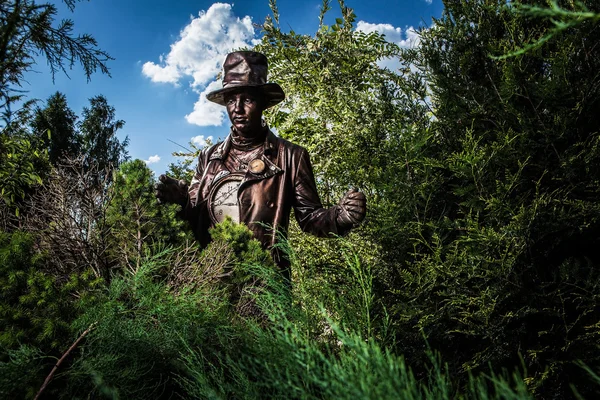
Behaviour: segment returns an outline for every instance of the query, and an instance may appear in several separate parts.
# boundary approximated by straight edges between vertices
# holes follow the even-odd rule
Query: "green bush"
[[[75,296],[93,297],[93,289],[102,282],[89,271],[72,274],[61,279],[43,270],[44,255],[36,252],[34,236],[18,231],[10,234],[0,232],[0,347],[5,350],[17,349],[22,343],[43,349],[55,351],[69,346],[70,324],[78,312],[74,304]],[[5,357],[4,351],[1,357]]]
[[[232,378],[229,371],[223,369],[225,357],[233,357],[241,342],[247,342],[237,307],[232,307],[232,301],[239,301],[248,284],[256,281],[252,271],[257,262],[262,262],[273,272],[273,263],[269,255],[252,236],[249,230],[228,220],[211,231],[214,240],[201,254],[185,249],[177,251],[171,248],[147,256],[134,274],[123,274],[114,277],[97,303],[80,305],[86,312],[73,324],[78,331],[82,331],[91,325],[95,326],[83,346],[82,355],[74,363],[68,373],[68,387],[55,394],[68,398],[102,394],[115,398],[171,398],[174,394],[185,395],[186,391],[182,386],[191,372],[185,362],[193,349],[198,350],[200,363],[195,366],[195,373],[202,366],[201,376],[207,383],[206,392],[222,393],[221,387]],[[158,272],[170,270],[170,276],[166,278]],[[223,251],[226,257],[218,257]]]
[[[3,361],[0,361],[0,397],[8,399],[25,398],[33,398],[37,392],[43,381],[43,373],[45,369],[49,368],[47,360],[38,348],[26,345],[24,345],[15,350],[8,350],[3,356]]]
[[[6,394],[7,398],[31,397],[41,385],[44,377],[43,372],[47,374],[55,363],[55,359],[71,345],[74,332],[71,325],[81,311],[76,304],[77,300],[92,303],[95,299],[95,290],[102,284],[102,280],[97,278],[89,271],[74,273],[64,277],[59,277],[44,271],[44,255],[36,251],[34,236],[18,231],[11,234],[0,232],[0,372],[3,378],[0,382],[0,394]]]
[[[289,298],[289,284],[282,281],[271,261],[250,264],[241,258],[229,265],[243,276],[262,282],[259,289],[250,293],[260,311],[267,316],[268,321],[239,314],[237,309],[230,306],[228,286],[238,282],[206,281],[201,285],[193,285],[203,278],[203,273],[213,274],[209,258],[198,257],[205,265],[186,265],[195,271],[196,277],[174,287],[155,274],[173,260],[182,260],[172,248],[145,258],[136,274],[115,277],[98,301],[85,307],[86,313],[73,324],[78,331],[95,326],[82,344],[75,361],[61,374],[66,386],[50,386],[49,393],[58,398],[108,397],[113,398],[171,398],[176,395],[186,398],[342,398],[411,398],[420,399],[429,398],[450,399],[462,393],[469,398],[526,398],[528,394],[522,379],[493,376],[473,378],[465,389],[457,385],[438,357],[431,355],[428,362],[429,375],[424,379],[415,375],[401,356],[394,355],[368,336],[368,302],[361,303],[354,317],[334,315],[322,306],[322,299],[328,299],[332,310],[341,310],[348,299],[360,299],[371,290],[369,280],[360,281],[359,276],[369,277],[368,269],[349,251],[343,265],[349,274],[344,286],[348,293],[333,303],[329,296],[333,288],[323,280],[323,296],[314,290],[309,297],[300,286],[292,290],[304,300],[292,305]],[[204,252],[211,252],[211,246],[221,249],[222,239],[231,248],[231,254],[242,254],[255,246],[246,227],[226,222],[213,232],[215,240]],[[315,323],[314,314],[317,309],[322,321]],[[267,253],[255,248],[259,260]],[[330,332],[322,336],[323,326],[327,326]]]

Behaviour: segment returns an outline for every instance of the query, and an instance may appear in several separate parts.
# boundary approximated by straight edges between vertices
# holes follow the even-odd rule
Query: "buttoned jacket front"
[[[265,165],[264,171],[260,173],[246,172],[238,191],[238,198],[240,222],[246,224],[265,248],[272,248],[277,242],[280,235],[286,237],[289,224],[290,213],[292,208],[301,229],[306,232],[323,237],[333,234],[342,234],[336,224],[336,216],[339,205],[324,209],[318,195],[313,172],[308,153],[304,148],[276,136],[269,129],[265,139],[262,160]],[[195,175],[189,187],[189,203],[185,211],[186,217],[192,224],[197,239],[204,247],[210,240],[208,230],[212,225],[208,210],[208,200],[210,191],[219,180],[228,174],[225,163],[231,144],[231,134],[225,141],[203,150],[199,156]],[[278,255],[274,254],[275,261],[283,268],[287,264]]]

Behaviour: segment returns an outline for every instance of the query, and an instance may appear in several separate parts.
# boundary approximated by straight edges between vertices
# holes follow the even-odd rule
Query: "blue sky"
[[[198,144],[205,137],[222,138],[227,134],[229,125],[221,107],[202,101],[205,91],[221,86],[214,78],[229,47],[239,47],[260,38],[260,32],[252,27],[252,23],[261,23],[270,12],[267,0],[246,0],[233,3],[217,3],[210,1],[168,0],[92,0],[79,3],[73,14],[58,0],[59,17],[74,19],[76,33],[89,33],[97,39],[99,46],[116,59],[108,63],[112,77],[96,74],[87,82],[80,67],[69,72],[70,79],[60,73],[53,83],[45,64],[35,66],[36,72],[27,75],[29,97],[45,100],[57,90],[66,94],[70,106],[78,115],[92,96],[103,94],[116,109],[117,117],[127,122],[119,137],[130,137],[129,153],[131,157],[150,161],[149,165],[157,174],[165,171],[169,163],[175,161],[172,152],[182,150],[167,139],[186,146],[193,137]],[[346,0],[346,5],[354,9],[358,23],[357,28],[367,31],[376,30],[386,34],[388,40],[408,46],[414,43],[415,34],[410,29],[431,24],[431,18],[441,16],[442,0],[376,0],[370,1]],[[321,0],[278,0],[281,26],[300,33],[313,34],[317,27]],[[334,0],[328,17],[333,18],[339,15],[339,4]],[[223,31],[222,24],[230,27],[229,31]]]

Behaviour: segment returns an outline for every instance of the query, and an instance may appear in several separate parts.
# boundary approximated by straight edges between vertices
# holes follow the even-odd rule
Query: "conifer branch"
[[[48,385],[52,379],[56,371],[69,354],[75,349],[84,337],[92,331],[97,324],[97,322],[94,322],[85,330],[71,346],[62,356],[57,362],[45,380],[35,397],[34,400],[37,400],[41,395],[44,390]]]

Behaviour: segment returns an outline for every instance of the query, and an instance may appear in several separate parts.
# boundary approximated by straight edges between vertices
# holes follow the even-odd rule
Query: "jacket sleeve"
[[[201,181],[203,177],[206,166],[205,164],[206,156],[204,149],[199,155],[195,173],[189,186],[188,191],[188,202],[189,206],[193,207],[197,207],[199,201],[198,197]]]
[[[334,206],[330,208],[324,208],[321,202],[318,194],[312,167],[308,153],[305,149],[302,149],[297,162],[295,174],[293,176],[294,201],[293,205],[296,219],[302,231],[321,237],[327,237],[332,234],[341,235],[345,233],[340,230],[336,223],[336,218],[339,206]]]
[[[179,213],[180,218],[188,221],[194,233],[194,235],[203,247],[208,243],[208,238],[207,213],[205,203],[199,196],[201,182],[205,172],[207,156],[207,150],[205,149],[199,154],[196,170],[188,188],[188,196],[186,204]]]

